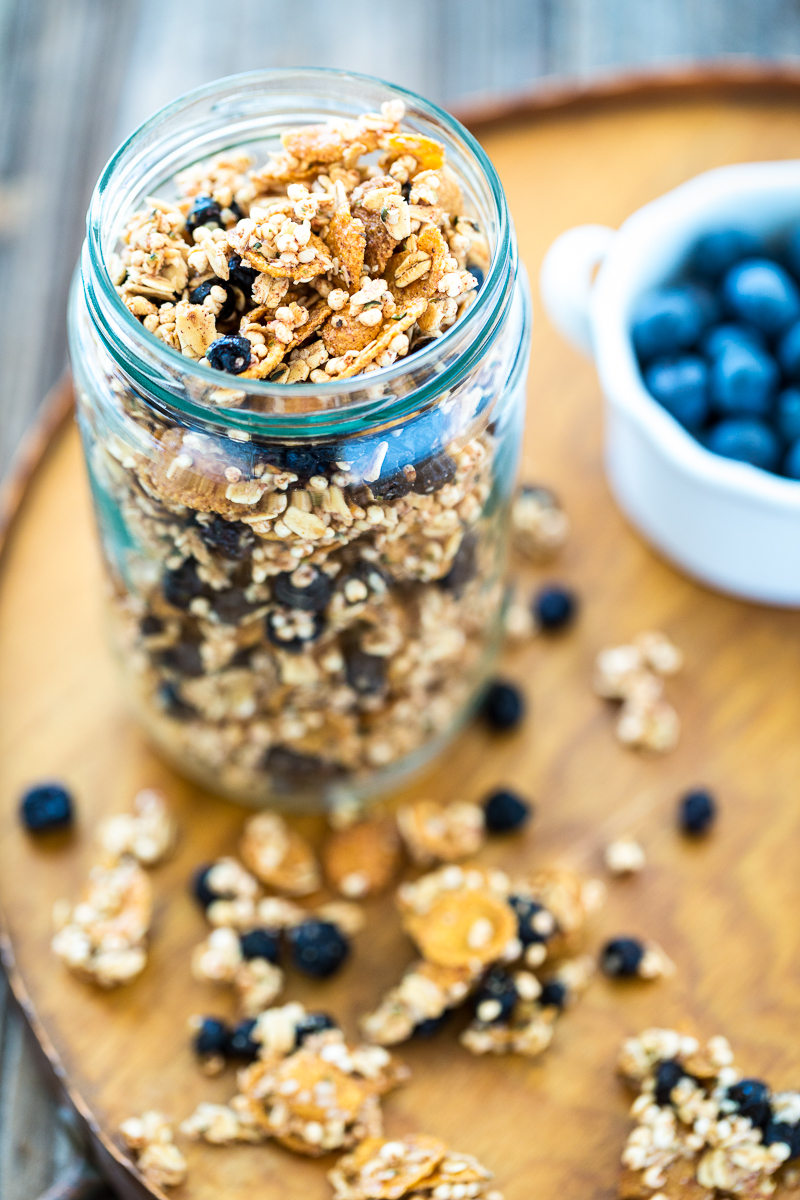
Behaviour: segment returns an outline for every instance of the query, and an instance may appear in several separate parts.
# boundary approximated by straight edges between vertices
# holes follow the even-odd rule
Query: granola
[[[618,876],[635,874],[643,870],[646,862],[645,852],[641,845],[631,837],[621,837],[608,844],[605,849],[604,860],[607,868],[614,875]]]
[[[250,819],[245,826],[240,847],[243,862],[264,885],[294,896],[311,894],[318,889],[321,881],[317,861],[311,846],[275,812],[264,812]]]
[[[395,825],[390,819],[377,818],[352,823],[345,828],[332,831],[323,847],[322,856],[325,873],[330,883],[343,895],[350,898],[362,898],[379,891],[388,886],[398,869],[400,862],[400,844]]]
[[[151,882],[136,860],[128,855],[116,861],[93,867],[80,899],[74,906],[67,901],[58,901],[54,908],[54,921],[57,931],[51,943],[53,951],[69,969],[104,988],[111,988],[128,982],[142,972],[147,962],[146,941],[152,914]]]
[[[483,809],[477,804],[458,802],[443,804],[428,800],[421,800],[399,807],[397,814],[397,823],[407,849],[413,861],[419,865],[428,866],[438,862],[451,862],[466,858],[478,852],[486,840],[486,830]]]
[[[511,524],[515,546],[522,554],[536,562],[546,561],[561,549],[569,534],[569,521],[555,494],[548,488],[531,484],[524,484],[519,487],[511,508]]]
[[[155,865],[169,853],[174,844],[177,832],[175,824],[163,796],[153,789],[143,789],[134,797],[134,814],[119,814],[108,818],[101,824],[99,836],[104,851],[115,859],[128,853],[145,866]]]
[[[785,1165],[800,1157],[800,1092],[773,1093],[761,1080],[742,1077],[726,1038],[712,1036],[705,1045],[694,1037],[671,1030],[654,1028],[624,1042],[619,1061],[620,1074],[639,1092],[630,1112],[638,1124],[629,1136],[623,1153],[619,1194],[622,1200],[649,1200],[658,1196],[685,1196],[695,1200],[711,1200],[718,1196],[741,1196],[753,1200],[779,1194],[795,1183]]]
[[[187,1173],[186,1161],[180,1149],[174,1144],[172,1127],[168,1118],[154,1110],[149,1110],[140,1117],[129,1118],[120,1125],[120,1132],[128,1148],[134,1152],[138,1169],[146,1182],[158,1188],[178,1186],[185,1181]]]
[[[334,1200],[402,1200],[406,1197],[430,1200],[503,1200],[501,1193],[488,1187],[493,1174],[472,1156],[452,1151],[440,1139],[422,1134],[409,1134],[393,1140],[373,1136],[365,1140],[351,1153],[342,1157],[328,1174],[334,1189]]]
[[[616,727],[617,738],[625,745],[666,752],[674,748],[679,738],[680,722],[674,707],[664,697],[664,678],[680,670],[684,658],[680,651],[663,633],[648,632],[638,635],[632,643],[602,650],[595,661],[594,691],[601,697],[623,701]]]

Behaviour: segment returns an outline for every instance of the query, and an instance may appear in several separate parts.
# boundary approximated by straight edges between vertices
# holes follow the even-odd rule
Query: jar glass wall
[[[499,647],[508,510],[521,440],[530,336],[530,301],[502,191],[485,154],[455,120],[419,98],[371,79],[323,70],[237,76],[192,93],[160,113],[133,135],[109,164],[92,199],[88,236],[71,300],[70,335],[79,417],[110,587],[110,631],[130,699],[149,734],[175,765],[207,787],[239,799],[299,806],[380,792],[429,759],[472,711]],[[374,374],[320,383],[289,383],[227,377],[158,340],[123,306],[109,270],[121,227],[147,195],[168,195],[173,174],[211,155],[244,147],[262,159],[286,127],[371,111],[395,97],[405,100],[409,128],[444,144],[464,194],[465,210],[486,236],[491,255],[474,302],[441,337]]]

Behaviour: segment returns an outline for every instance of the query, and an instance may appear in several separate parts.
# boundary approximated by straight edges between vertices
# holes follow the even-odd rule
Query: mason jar
[[[324,70],[273,70],[230,77],[194,91],[158,112],[123,143],[102,174],[90,204],[87,237],[70,299],[70,344],[80,426],[107,575],[110,637],[130,703],[150,738],[179,771],[214,791],[242,801],[300,807],[369,799],[426,763],[470,716],[481,695],[500,644],[509,505],[522,437],[531,320],[529,292],[501,184],[482,148],[455,119],[420,97],[372,78]],[[287,128],[371,111],[396,98],[406,103],[405,128],[444,144],[451,169],[460,181],[466,213],[485,238],[486,260],[474,302],[446,332],[385,368],[351,378],[290,383],[225,375],[156,338],[124,305],[115,287],[114,264],[121,228],[148,196],[174,196],[174,174],[215,155],[247,149],[261,162]]]

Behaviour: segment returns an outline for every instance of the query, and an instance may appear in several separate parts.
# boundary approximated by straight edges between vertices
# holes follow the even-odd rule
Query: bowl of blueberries
[[[605,399],[605,460],[610,487],[623,512],[658,550],[693,577],[730,594],[769,604],[800,607],[800,161],[738,164],[705,172],[640,209],[616,231],[599,225],[581,226],[563,233],[548,251],[541,272],[542,297],[550,319],[571,342],[594,358]]]

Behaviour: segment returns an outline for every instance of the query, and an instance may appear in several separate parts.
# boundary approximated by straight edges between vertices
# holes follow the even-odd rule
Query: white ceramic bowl
[[[638,210],[616,231],[603,226],[581,226],[569,230],[553,243],[544,261],[540,279],[543,302],[552,322],[574,345],[594,358],[606,401],[605,458],[610,487],[623,512],[656,548],[689,574],[715,588],[748,599],[782,606],[800,606],[800,484],[713,454],[702,447],[645,391],[629,334],[632,308],[641,293],[674,277],[698,237],[717,228],[734,225],[761,235],[779,235],[800,222],[800,161],[732,165],[704,173]]]

